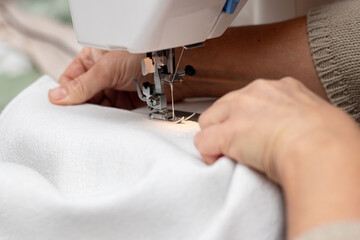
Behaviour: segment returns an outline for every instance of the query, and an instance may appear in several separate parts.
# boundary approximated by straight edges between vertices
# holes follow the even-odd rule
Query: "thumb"
[[[56,88],[49,91],[49,99],[51,103],[58,105],[74,105],[81,104],[87,101],[93,97],[99,92],[105,89],[112,87],[112,82],[111,74],[103,69],[98,69],[100,68],[95,66],[87,72],[72,80],[68,81],[64,83],[60,86]]]

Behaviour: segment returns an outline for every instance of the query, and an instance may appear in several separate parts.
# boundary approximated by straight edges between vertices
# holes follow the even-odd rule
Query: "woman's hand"
[[[87,47],[82,50],[59,79],[60,87],[54,89],[49,92],[49,98],[52,103],[59,105],[73,105],[88,102],[109,106],[131,109],[144,104],[139,100],[135,91],[135,86],[132,79],[137,78],[140,82],[145,81],[145,77],[141,73],[141,59],[144,58],[144,55],[131,54],[124,51],[106,51]]]
[[[229,93],[220,99],[211,107],[201,115],[199,122],[202,131],[195,137],[195,144],[206,162],[210,164],[214,163],[219,157],[223,155],[250,166],[264,173],[274,180],[280,182],[280,175],[287,162],[281,162],[282,156],[293,149],[305,143],[314,144],[319,135],[336,138],[340,136],[342,131],[339,126],[349,125],[357,127],[347,115],[313,93],[297,80],[290,78],[285,78],[278,81],[262,80],[255,81],[243,89]]]
[[[264,173],[279,184],[283,189],[286,201],[287,227],[288,239],[292,239],[311,229],[335,222],[352,220],[360,218],[360,190],[358,186],[360,181],[360,133],[358,125],[345,113],[329,104],[307,89],[303,84],[292,78],[285,78],[279,81],[257,80],[243,89],[230,93],[219,100],[201,116],[199,121],[202,131],[195,137],[195,144],[206,162],[210,164],[216,161],[218,157],[224,155]]]

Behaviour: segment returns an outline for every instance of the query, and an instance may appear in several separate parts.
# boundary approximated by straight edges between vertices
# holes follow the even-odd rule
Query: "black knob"
[[[196,74],[196,71],[193,66],[189,65],[188,64],[185,68],[185,71],[186,75],[193,76]]]

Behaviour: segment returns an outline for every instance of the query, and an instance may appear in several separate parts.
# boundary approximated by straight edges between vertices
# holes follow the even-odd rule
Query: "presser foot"
[[[188,116],[178,117],[177,118],[176,113],[184,113],[186,112],[181,112],[175,111],[175,115],[174,117],[171,111],[166,111],[168,112],[155,112],[150,114],[149,116],[151,119],[172,122],[176,124],[178,124],[189,120],[194,118],[196,115],[196,113],[187,113]]]
[[[158,120],[166,121],[175,123],[176,124],[180,123],[185,119],[184,117],[180,118],[177,117],[172,115],[172,113],[168,111],[169,112],[155,112],[150,114],[149,116],[151,119]]]

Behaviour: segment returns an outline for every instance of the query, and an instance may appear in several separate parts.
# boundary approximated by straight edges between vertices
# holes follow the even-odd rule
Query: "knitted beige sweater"
[[[359,124],[360,122],[360,0],[344,1],[315,9],[309,11],[307,20],[308,22],[308,29],[309,41],[315,66],[321,81],[327,93],[328,97],[333,104],[341,108],[353,116]],[[345,222],[321,227],[313,230],[296,239],[297,240],[360,240],[360,221],[356,222]]]
[[[308,31],[310,46],[313,58],[318,74],[330,100],[333,104],[341,108],[350,114],[360,123],[360,0],[345,1],[343,0],[334,4],[310,10],[308,14]]]
[[[343,223],[339,223],[321,227],[319,228],[304,234],[304,235],[294,240],[359,240],[360,238],[360,222],[341,222]]]

